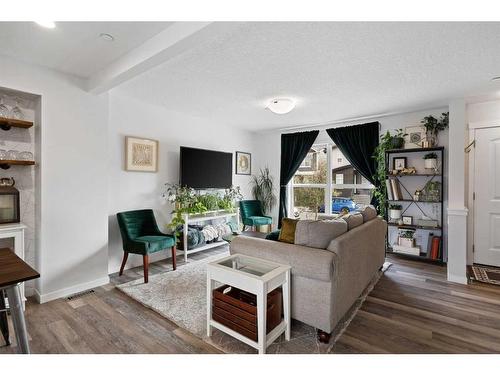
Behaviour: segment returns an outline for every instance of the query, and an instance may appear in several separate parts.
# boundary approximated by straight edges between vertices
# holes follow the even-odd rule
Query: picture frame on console
[[[156,173],[158,170],[158,156],[159,142],[156,140],[130,136],[125,136],[125,170],[128,171],[151,172]]]
[[[236,174],[239,175],[251,175],[251,153],[236,151]]]

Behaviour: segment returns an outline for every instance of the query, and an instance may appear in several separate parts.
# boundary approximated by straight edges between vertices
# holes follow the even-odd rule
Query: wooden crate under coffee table
[[[290,266],[239,254],[235,254],[208,264],[207,269],[207,337],[212,335],[212,326],[257,349],[260,354],[264,354],[268,346],[284,333],[286,341],[290,341]],[[282,296],[283,319],[281,319],[281,304],[276,300]],[[235,288],[223,295],[228,286]],[[216,282],[223,284],[223,288],[215,287]],[[254,298],[256,307],[251,305]],[[256,333],[254,326],[256,321]]]

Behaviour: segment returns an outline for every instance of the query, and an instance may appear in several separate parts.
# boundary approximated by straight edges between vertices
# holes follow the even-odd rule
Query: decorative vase
[[[426,134],[426,139],[428,142],[428,147],[436,147],[438,143],[437,135],[438,134],[431,131],[427,131]]]
[[[437,167],[437,159],[434,158],[424,159],[425,167],[425,169],[436,169]]]

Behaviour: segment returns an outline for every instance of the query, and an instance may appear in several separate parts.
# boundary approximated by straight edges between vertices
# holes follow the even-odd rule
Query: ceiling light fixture
[[[42,27],[52,29],[56,27],[56,26],[55,22],[51,21],[35,21],[35,23]]]
[[[109,42],[113,42],[115,38],[110,34],[106,33],[102,33],[98,36],[102,39]]]
[[[490,80],[493,81],[500,81],[500,76],[495,76],[497,77],[494,77]]]
[[[294,100],[289,98],[277,98],[270,100],[266,108],[276,114],[284,114],[288,113],[293,110],[296,104]]]

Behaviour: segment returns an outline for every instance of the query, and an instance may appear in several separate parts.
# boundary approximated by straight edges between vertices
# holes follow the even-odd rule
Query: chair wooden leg
[[[174,246],[176,245],[172,246],[171,251],[173,267],[173,270],[176,270],[176,246]]]
[[[268,224],[268,233],[271,233],[272,229],[272,224]]]
[[[143,255],[143,259],[144,277],[144,283],[148,283],[148,270],[149,262],[148,255]]]
[[[124,254],[122,262],[120,269],[119,275],[120,277],[123,273],[124,268],[126,264],[128,257],[128,252],[124,252]]]

